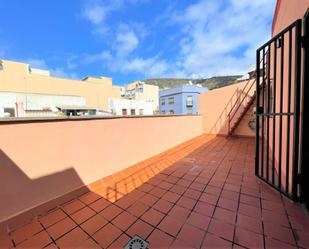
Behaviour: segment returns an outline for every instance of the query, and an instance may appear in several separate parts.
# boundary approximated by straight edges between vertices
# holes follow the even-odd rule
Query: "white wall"
[[[9,92],[0,92],[0,117],[3,116],[3,111],[4,107],[16,108],[16,102],[23,103],[23,108],[26,110],[40,110],[44,108],[49,108],[53,111],[57,111],[57,106],[71,105],[78,106],[85,106],[86,104],[85,98],[78,96],[63,96],[55,95],[33,94],[29,94]],[[16,114],[16,109],[15,112]]]
[[[141,100],[152,101],[154,110],[159,111],[159,87],[157,86],[145,84],[143,84],[143,92],[137,92],[136,95],[135,99],[137,100]]]
[[[124,98],[128,98],[138,100],[143,100],[149,102],[150,100],[153,104],[153,107],[155,111],[159,111],[159,87],[154,85],[145,84],[144,82],[140,81],[134,81],[133,83],[129,84],[125,87],[123,87],[124,91],[124,93],[127,93],[127,96]],[[128,95],[128,91],[132,90],[132,95]]]
[[[135,109],[135,115],[140,115],[140,111],[138,110],[142,109],[143,111],[143,115],[153,115],[154,113],[154,104],[152,101],[134,100],[124,99],[120,99],[110,98],[109,101],[109,112],[113,112],[117,115],[122,115],[122,109],[127,109],[127,115],[131,115],[130,114],[131,109]]]

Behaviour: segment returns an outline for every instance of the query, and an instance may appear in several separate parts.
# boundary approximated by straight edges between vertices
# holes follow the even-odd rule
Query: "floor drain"
[[[133,237],[127,244],[124,249],[146,249],[148,245],[148,242],[147,242],[138,236],[137,235]]]

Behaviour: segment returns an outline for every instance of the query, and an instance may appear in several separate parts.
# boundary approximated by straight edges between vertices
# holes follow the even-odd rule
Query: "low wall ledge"
[[[177,114],[173,115],[144,115],[138,116],[140,115],[130,116],[86,116],[64,117],[25,117],[0,118],[0,125],[3,124],[11,124],[22,123],[43,122],[47,122],[78,121],[92,120],[121,119],[126,119],[130,118],[131,119],[150,118],[154,118],[175,117],[186,117],[197,116],[201,116],[201,114],[182,115],[178,115]]]

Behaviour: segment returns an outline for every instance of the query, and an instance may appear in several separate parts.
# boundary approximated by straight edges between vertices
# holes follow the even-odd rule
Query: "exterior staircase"
[[[255,99],[256,95],[254,88],[256,84],[256,79],[254,78],[249,80],[241,91],[240,96],[234,104],[231,109],[227,116],[228,122],[228,135],[230,136],[232,135],[244,116],[251,106]],[[251,92],[254,91],[254,93]]]

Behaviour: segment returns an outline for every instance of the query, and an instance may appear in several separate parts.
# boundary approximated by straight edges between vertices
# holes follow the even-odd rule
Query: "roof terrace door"
[[[262,46],[257,50],[256,65],[257,70],[256,81],[256,165],[255,173],[258,177],[285,195],[297,201],[300,196],[300,187],[299,183],[300,169],[299,157],[300,147],[300,117],[301,75],[302,49],[301,45],[302,35],[302,20],[297,20]]]

